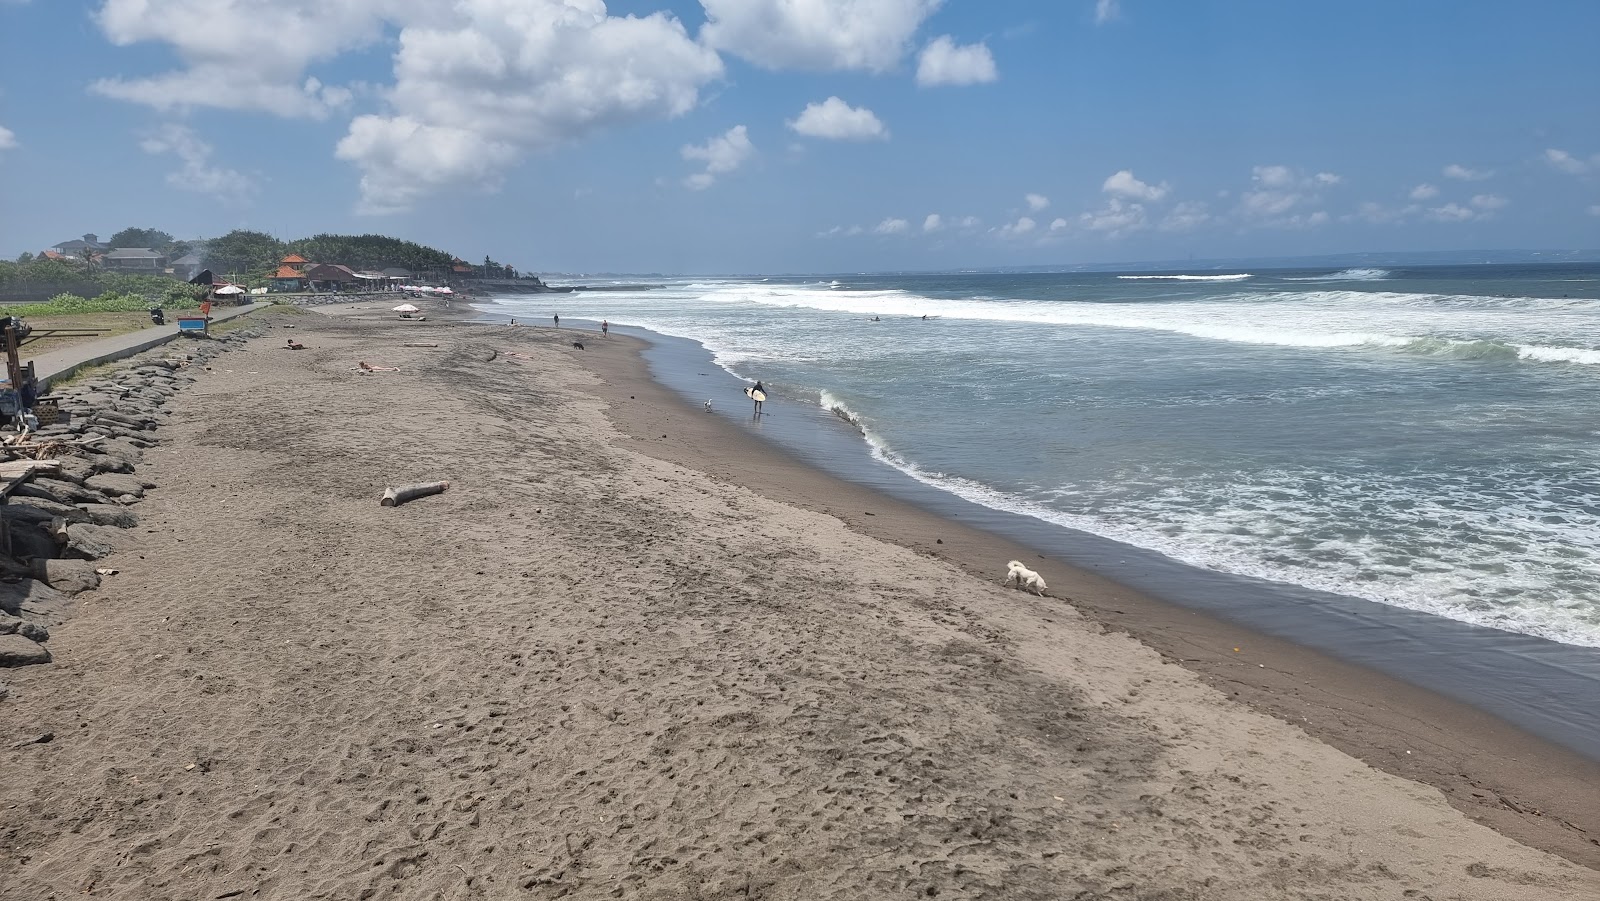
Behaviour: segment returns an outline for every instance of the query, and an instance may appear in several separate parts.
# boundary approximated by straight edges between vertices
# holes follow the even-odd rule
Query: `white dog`
[[[1040,574],[1028,568],[1019,561],[1013,560],[1008,563],[1008,572],[1003,584],[1009,586],[1014,584],[1017,588],[1027,590],[1041,596],[1045,596],[1048,586]]]
[[[713,408],[712,401],[709,399],[704,402],[704,412],[712,412]]]

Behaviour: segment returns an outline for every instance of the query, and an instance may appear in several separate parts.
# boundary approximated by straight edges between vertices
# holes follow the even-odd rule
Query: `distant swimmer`
[[[874,322],[881,322],[881,318],[877,316],[873,316],[869,321]]]
[[[929,317],[925,314],[921,316],[922,321],[927,321]]]

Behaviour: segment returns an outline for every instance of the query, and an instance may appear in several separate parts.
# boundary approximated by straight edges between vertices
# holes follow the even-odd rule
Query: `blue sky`
[[[565,0],[0,0],[0,255],[10,257],[83,234],[140,225],[198,238],[245,226],[292,238],[319,232],[387,233],[536,271],[829,272],[1413,250],[1600,247],[1600,2],[1424,0],[1309,4],[1244,0],[703,0],[692,2]]]

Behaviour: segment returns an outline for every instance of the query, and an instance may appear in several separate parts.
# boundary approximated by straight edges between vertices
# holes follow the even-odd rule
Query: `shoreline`
[[[1530,847],[1471,821],[1432,788],[1387,774],[1250,707],[1069,603],[1002,588],[992,574],[869,535],[871,527],[923,518],[948,547],[990,559],[959,526],[827,478],[680,402],[645,376],[636,342],[549,330],[388,321],[381,311],[358,320],[302,315],[195,374],[144,460],[156,488],[135,507],[140,527],[104,564],[117,572],[50,637],[55,664],[13,670],[0,729],[0,900],[71,894],[168,897],[625,897],[1045,897],[1203,894],[1237,899],[1446,897],[1487,901],[1576,901],[1600,890],[1600,872]],[[392,509],[376,503],[384,485],[445,478],[450,490]],[[1063,584],[1051,568],[1053,588],[1076,595],[1106,586]],[[772,483],[758,493],[726,474]]]
[[[996,582],[1005,559],[1045,561],[1053,595],[1107,628],[1126,633],[1251,707],[1302,728],[1309,734],[1381,770],[1438,788],[1460,811],[1513,838],[1600,870],[1600,762],[1475,706],[1383,672],[1209,612],[1163,600],[978,525],[968,524],[830,473],[774,441],[699,409],[652,371],[646,355],[655,341],[626,334],[633,328],[613,326],[611,341],[631,344],[628,355],[586,356],[578,360],[607,382],[602,392],[614,425],[633,439],[635,450],[706,472],[781,502],[834,516],[861,533],[955,564],[976,578]]]

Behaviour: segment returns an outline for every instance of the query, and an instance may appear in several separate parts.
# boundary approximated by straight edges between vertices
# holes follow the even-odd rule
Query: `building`
[[[163,274],[166,267],[167,257],[164,253],[148,248],[118,248],[106,252],[101,259],[102,268],[109,271],[151,274]]]
[[[398,267],[390,267],[382,270],[381,274],[386,277],[393,279],[397,279],[408,280],[413,278],[414,274],[410,271],[406,269]]]
[[[342,265],[325,263],[312,265],[303,272],[303,277],[309,281],[313,291],[341,291],[359,287],[362,281],[352,269]]]
[[[81,239],[75,239],[55,245],[50,249],[64,256],[78,258],[86,258],[91,255],[102,253],[108,249],[105,244],[99,243],[95,234],[84,234]]]
[[[280,260],[280,267],[289,267],[303,273],[314,265],[309,260],[298,254],[291,253]]]
[[[169,266],[174,276],[185,281],[191,280],[202,267],[202,260],[197,254],[189,253],[169,262]]]
[[[292,265],[283,264],[270,277],[271,281],[269,288],[272,293],[297,293],[306,291],[309,287],[309,283],[304,274]]]

